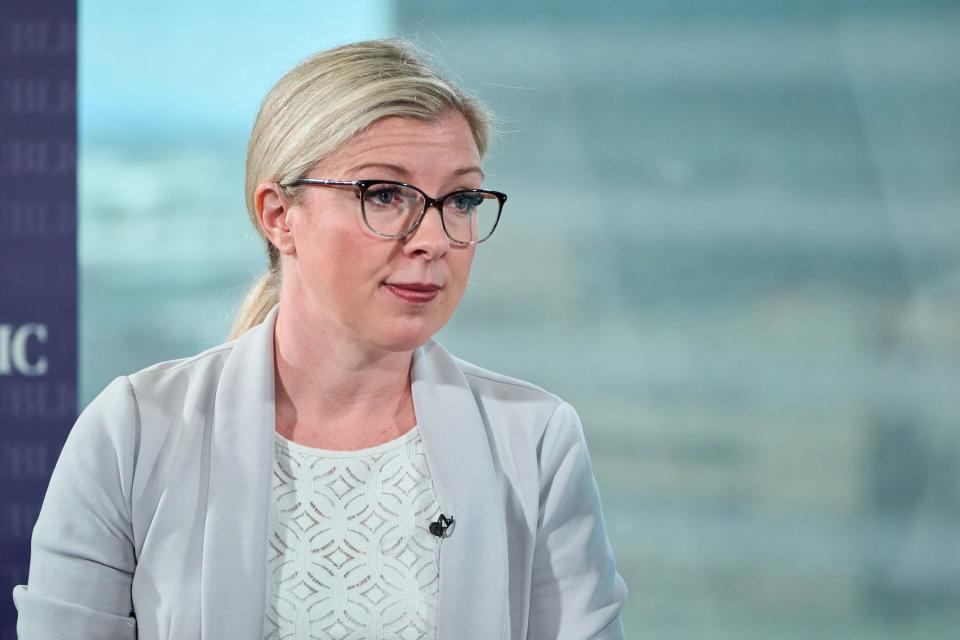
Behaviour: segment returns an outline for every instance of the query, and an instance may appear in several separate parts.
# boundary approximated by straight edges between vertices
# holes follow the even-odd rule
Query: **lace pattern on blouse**
[[[339,451],[310,448],[275,435],[271,524],[268,543],[267,596],[263,636],[265,640],[356,639],[384,640],[398,638],[410,640],[435,639],[439,588],[439,555],[441,540],[429,533],[428,526],[440,513],[417,426],[399,438],[375,447],[353,451]]]

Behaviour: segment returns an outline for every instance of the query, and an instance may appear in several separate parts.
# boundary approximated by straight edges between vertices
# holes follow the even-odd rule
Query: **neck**
[[[378,434],[396,434],[404,432],[415,423],[410,387],[410,372],[413,351],[393,352],[364,349],[330,330],[303,320],[310,315],[283,302],[277,319],[274,341],[276,427],[286,437],[334,439],[342,443],[350,441],[366,441]]]

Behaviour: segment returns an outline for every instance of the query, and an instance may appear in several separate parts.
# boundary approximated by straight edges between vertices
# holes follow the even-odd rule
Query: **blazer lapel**
[[[274,391],[274,328],[279,306],[275,306],[261,323],[238,338],[224,365],[216,392],[209,456],[210,463],[207,511],[204,537],[201,579],[201,631],[203,640],[261,640],[265,604],[267,540],[275,416]]]
[[[440,588],[437,637],[464,640],[497,639],[506,637],[508,574],[506,526],[499,479],[493,464],[492,447],[476,401],[465,378],[450,355],[438,344],[432,340],[414,352],[412,379],[413,401],[427,461],[441,508],[456,521],[451,536],[443,540],[440,555]]]

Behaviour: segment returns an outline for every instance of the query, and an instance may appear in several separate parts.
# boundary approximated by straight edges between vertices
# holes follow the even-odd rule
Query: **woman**
[[[114,380],[79,417],[56,466],[35,531],[28,586],[15,589],[20,638],[260,639],[266,638],[622,638],[620,611],[627,589],[615,569],[580,423],[572,407],[538,387],[478,368],[451,356],[430,338],[447,322],[463,295],[476,246],[494,232],[506,195],[481,188],[489,119],[479,104],[427,67],[400,41],[355,43],[318,54],[291,70],[267,95],[254,126],[247,157],[247,203],[252,222],[266,243],[270,269],[249,294],[234,331],[236,339],[190,358],[166,362]]]

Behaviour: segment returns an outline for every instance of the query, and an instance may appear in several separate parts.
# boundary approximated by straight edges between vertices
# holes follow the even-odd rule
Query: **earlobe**
[[[254,206],[262,230],[269,241],[283,254],[295,254],[295,242],[289,223],[290,204],[280,188],[276,183],[269,182],[258,185],[254,193]]]

